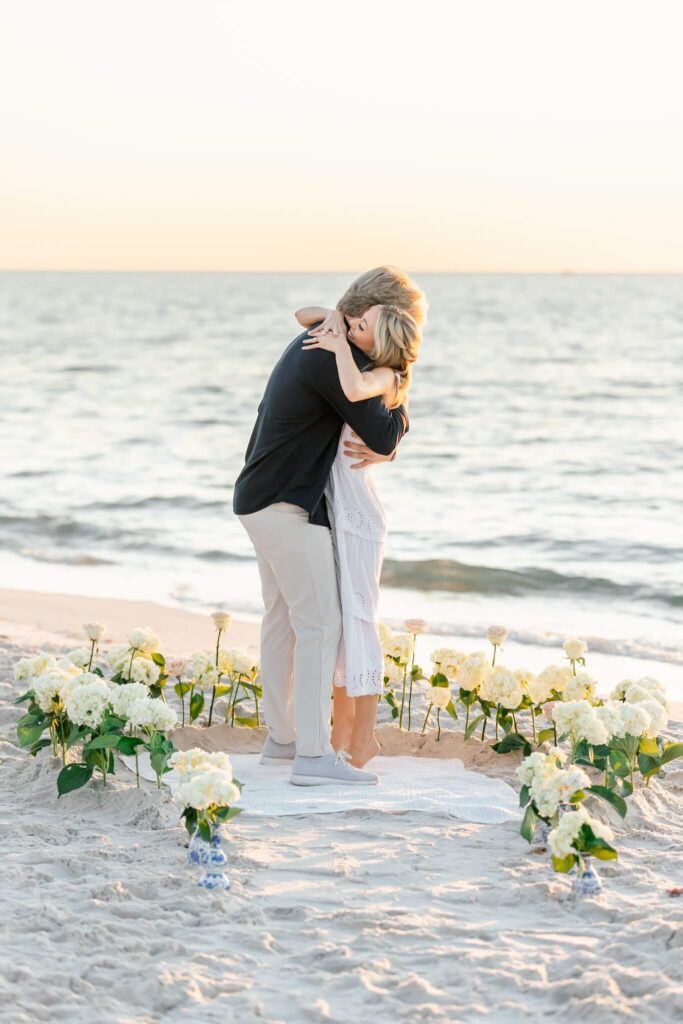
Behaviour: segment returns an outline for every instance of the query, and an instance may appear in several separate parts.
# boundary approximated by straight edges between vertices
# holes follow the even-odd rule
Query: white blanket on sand
[[[462,760],[405,757],[376,757],[369,766],[381,777],[377,786],[334,785],[305,787],[291,785],[289,781],[291,770],[288,766],[260,766],[258,754],[230,754],[235,777],[244,784],[240,805],[246,813],[265,816],[303,815],[362,810],[389,812],[421,811],[451,816],[467,822],[494,824],[516,819],[520,815],[518,796],[514,789],[504,781],[464,770]],[[155,779],[147,753],[140,756],[140,775],[147,779]],[[174,791],[178,781],[177,772],[171,771],[163,776],[163,782]],[[123,761],[130,770],[135,771],[135,758],[124,756]]]

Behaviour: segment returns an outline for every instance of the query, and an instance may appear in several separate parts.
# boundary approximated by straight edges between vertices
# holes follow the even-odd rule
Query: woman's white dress
[[[344,454],[344,440],[354,440],[351,427],[345,423],[341,432],[337,453],[324,491],[331,525],[342,614],[342,633],[333,680],[335,686],[344,686],[349,697],[380,695],[383,691],[384,663],[378,629],[377,611],[380,579],[386,535],[386,525],[384,511],[371,474],[372,466],[351,470],[352,463],[359,461]],[[396,374],[398,387],[401,375]]]

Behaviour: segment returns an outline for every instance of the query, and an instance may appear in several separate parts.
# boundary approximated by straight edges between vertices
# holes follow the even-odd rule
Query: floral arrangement
[[[229,756],[222,752],[207,752],[199,747],[183,752],[175,752],[170,759],[170,765],[179,774],[179,784],[173,797],[183,808],[181,816],[184,821],[187,832],[191,836],[197,831],[203,840],[209,841],[216,826],[226,822],[241,813],[242,809],[234,806],[240,797],[242,784],[233,777],[232,768]]]

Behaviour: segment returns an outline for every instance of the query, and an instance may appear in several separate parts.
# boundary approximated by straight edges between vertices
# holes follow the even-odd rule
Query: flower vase
[[[204,868],[203,872],[198,881],[199,886],[208,889],[220,889],[227,890],[230,886],[230,882],[225,872],[221,870],[227,862],[227,857],[222,847],[222,837],[219,825],[212,825],[211,830],[211,837],[209,841],[203,839],[197,828],[193,834],[188,849],[188,863],[195,864]]]
[[[551,830],[551,825],[539,818],[536,820],[534,833],[533,835],[531,844],[532,848],[541,849],[547,848],[549,835]]]
[[[602,884],[599,876],[595,868],[592,863],[592,858],[584,854],[575,870],[572,885],[572,891],[577,897],[586,896],[596,896],[602,891]]]

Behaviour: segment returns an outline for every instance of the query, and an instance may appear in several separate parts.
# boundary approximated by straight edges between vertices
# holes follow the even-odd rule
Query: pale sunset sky
[[[313,0],[133,0],[21,0],[3,5],[0,33],[0,270],[356,270],[387,261],[417,271],[683,271],[683,64],[681,58],[681,4],[672,0],[575,0],[571,3],[551,0],[346,0],[337,4]]]

